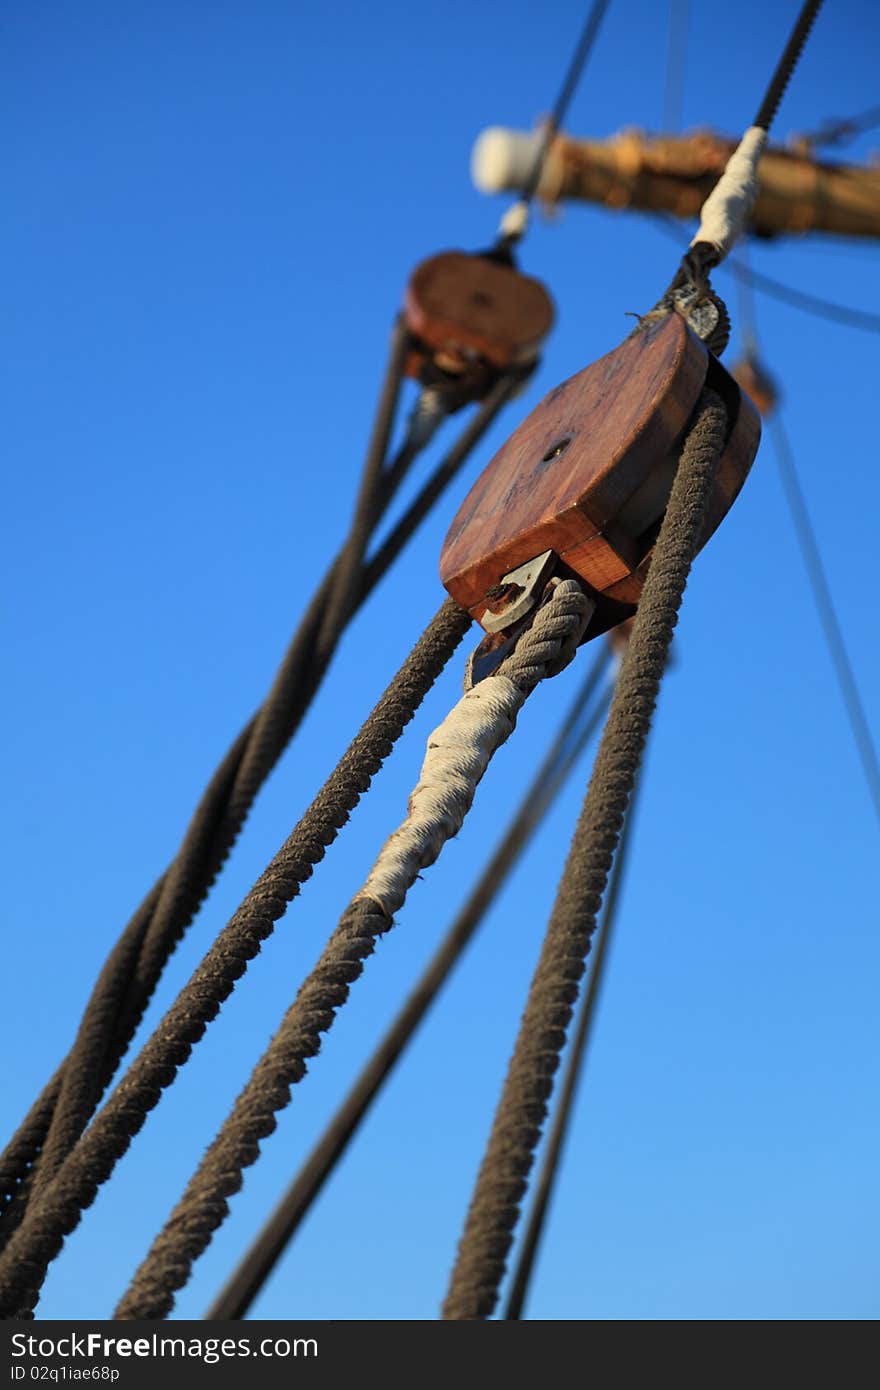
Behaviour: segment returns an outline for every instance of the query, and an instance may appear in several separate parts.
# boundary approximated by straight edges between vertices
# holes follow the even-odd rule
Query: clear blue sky
[[[439,248],[485,246],[505,203],[476,194],[467,174],[471,140],[488,123],[527,126],[548,107],[584,12],[573,0],[410,3],[33,3],[6,12],[4,310],[7,327],[6,670],[5,943],[0,988],[4,1040],[3,1129],[9,1133],[65,1051],[104,953],[174,850],[209,770],[262,695],[303,604],[347,521],[390,324],[412,263]],[[738,506],[696,566],[656,724],[625,902],[589,1069],[536,1277],[530,1315],[547,1319],[865,1319],[878,1315],[877,835],[766,442]],[[434,1318],[440,1301],[586,771],[561,802],[255,1310],[265,1318]],[[510,429],[552,385],[616,344],[669,280],[676,249],[643,219],[575,206],[534,228],[523,259],[554,293],[560,316],[540,373],[347,636],[319,702],[262,796],[231,864],[169,970],[148,1022],[153,1025],[323,779],[439,601],[438,547],[463,490]],[[456,696],[458,669],[440,683],[354,821],[294,906],[51,1270],[41,1316],[108,1316],[384,837],[401,817],[427,733]],[[578,680],[577,668],[539,692],[485,781],[466,831],[422,882],[368,969],[177,1307],[198,1317],[305,1153],[463,897]],[[877,339],[765,301],[758,305],[767,357],[784,384],[788,425],[869,711],[880,709],[875,596]],[[747,0],[734,12],[693,0],[683,118],[734,133],[750,121],[796,8],[793,0]],[[584,135],[661,123],[667,5],[615,0],[569,124]],[[779,118],[781,135],[876,103],[877,9],[865,0],[829,0]],[[878,248],[829,240],[756,247],[754,266],[813,292],[878,309]]]

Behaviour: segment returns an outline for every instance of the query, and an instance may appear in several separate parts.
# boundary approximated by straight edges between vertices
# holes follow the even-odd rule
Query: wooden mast
[[[605,140],[583,139],[557,134],[548,151],[536,195],[550,203],[572,199],[599,203],[612,208],[630,208],[668,213],[693,220],[722,172],[736,143],[704,130],[681,136],[648,136],[638,129],[627,129]],[[770,147],[759,164],[760,190],[750,221],[753,232],[765,236],[813,231],[860,237],[880,237],[880,168],[818,162],[807,151]],[[494,127],[483,132],[475,145],[472,164],[474,182],[485,192],[517,191],[523,187],[537,135]]]

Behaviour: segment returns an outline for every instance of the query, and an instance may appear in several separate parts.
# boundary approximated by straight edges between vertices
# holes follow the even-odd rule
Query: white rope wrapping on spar
[[[469,689],[430,736],[418,783],[410,796],[406,819],[386,842],[357,898],[371,898],[391,917],[402,905],[420,870],[434,863],[446,842],[458,833],[493,754],[512,734],[520,708],[539,681],[562,670],[571,660],[595,606],[575,580],[561,580],[497,672]]]
[[[754,125],[746,131],[737,148],[730,157],[720,179],[702,207],[700,226],[691,243],[708,242],[716,246],[721,259],[725,258],[744,229],[756,199],[759,187],[757,167],[767,142],[767,130]]]

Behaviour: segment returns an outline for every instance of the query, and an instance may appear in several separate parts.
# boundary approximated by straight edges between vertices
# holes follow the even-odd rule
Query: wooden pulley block
[[[404,319],[417,344],[406,369],[411,376],[422,376],[427,363],[454,376],[481,367],[487,384],[501,371],[533,361],[554,320],[554,305],[542,283],[484,255],[452,251],[435,255],[417,266],[405,290]]]
[[[539,582],[536,561],[548,555],[557,572],[573,574],[583,580],[598,603],[586,635],[592,637],[630,616],[637,605],[673,481],[683,438],[704,384],[721,394],[728,409],[728,433],[715,484],[702,543],[712,534],[738,495],[756,454],[761,433],[758,414],[727,371],[674,311],[551,391],[496,454],[461,505],[446,538],[440,560],[441,579],[448,592],[490,632],[503,632],[506,613],[519,618],[529,585]]]

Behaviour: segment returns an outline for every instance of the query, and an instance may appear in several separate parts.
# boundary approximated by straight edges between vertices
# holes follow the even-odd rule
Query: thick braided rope
[[[309,604],[264,703],[236,738],[212,777],[191,820],[177,855],[133,915],[102,967],[84,1011],[72,1048],[0,1156],[0,1251],[4,1247],[31,1202],[47,1184],[83,1132],[132,1039],[170,956],[203,904],[243,826],[259,790],[297,728],[326,669],[331,654],[318,640],[325,630],[320,616],[333,588],[340,557],[336,558]]]
[[[395,325],[388,365],[348,538],[315,592],[262,706],[240,733],[215,772],[193,816],[177,855],[128,923],[101,970],[68,1055],[0,1157],[0,1215],[17,1199],[0,1227],[0,1249],[20,1221],[27,1203],[37,1198],[84,1131],[137,1028],[167,962],[202,905],[238,837],[258,793],[298,727],[321,682],[364,588],[366,547],[383,507],[383,471],[409,338],[401,321]],[[405,445],[397,465],[414,453]]]
[[[228,1214],[228,1198],[242,1187],[244,1169],[257,1161],[261,1140],[275,1130],[277,1114],[289,1104],[292,1086],[305,1076],[307,1059],[315,1055],[379,937],[393,926],[392,913],[401,906],[420,869],[435,860],[443,843],[457,833],[493,751],[512,733],[518,710],[540,679],[558,672],[571,661],[594,606],[574,580],[562,581],[496,674],[468,693],[428,739],[428,750],[408,817],[421,825],[393,873],[382,881],[394,882],[384,901],[371,896],[375,870],[345,911],[318,962],[302,986],[274,1038],[134,1278],[114,1317],[121,1319],[160,1319],[172,1311],[175,1292],[187,1282],[194,1264]],[[436,776],[449,776],[447,796],[437,795]],[[389,843],[401,843],[400,830]]]
[[[647,735],[691,563],[698,548],[725,431],[726,409],[716,394],[704,390],[688,434],[581,813],[572,843],[470,1206],[443,1312],[445,1319],[487,1318],[493,1311],[562,1050],[611,864]]]
[[[0,1318],[28,1313],[35,1303],[47,1269],[128,1146],[233,989],[237,981],[337,835],[470,626],[470,616],[450,600],[444,603],[297,826],[248,894],[44,1193],[29,1209],[0,1258]]]
[[[322,609],[335,591],[338,557],[319,587],[294,636],[264,704],[237,737],[211,779],[192,818],[176,856],[129,921],[102,968],[84,1012],[72,1049],[0,1156],[0,1213],[26,1178],[31,1165],[40,1156],[34,1184],[35,1191],[46,1184],[83,1131],[134,1034],[167,961],[199,911],[241,831],[258,792],[294,734],[328,666],[335,645],[321,621]],[[9,1235],[10,1222],[4,1218],[1,1237]]]
[[[103,1010],[105,1000],[113,1001],[117,1024],[109,1052],[102,1057],[100,1065],[78,1067],[79,1074],[92,1073],[95,1087],[91,1098],[77,1097],[83,1128],[125,1052],[168,959],[185,929],[196,914],[240,829],[259,786],[259,777],[269,775],[272,756],[280,756],[281,744],[264,741],[256,726],[262,711],[242,730],[210,782],[170,871],[161,877],[134,915],[113,950],[94,989],[89,1009]],[[530,368],[503,375],[373,555],[364,563],[359,604],[373,591],[491,425]],[[314,595],[265,703],[285,712],[283,724],[274,723],[276,736],[286,741],[292,737],[317,688],[332,651],[325,621],[327,600],[336,582],[337,558]],[[0,1250],[19,1223],[30,1195],[30,1176],[37,1159],[43,1168],[43,1148],[67,1072],[68,1057],[57,1070],[0,1156]],[[80,1136],[73,1124],[63,1136],[53,1160]],[[84,1016],[81,1032],[92,1042],[97,1031]],[[407,445],[403,445],[392,470],[398,473]],[[270,722],[263,722],[263,734],[269,733]]]

